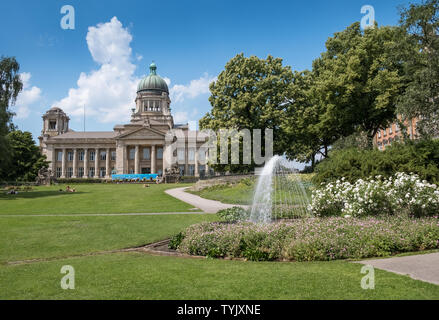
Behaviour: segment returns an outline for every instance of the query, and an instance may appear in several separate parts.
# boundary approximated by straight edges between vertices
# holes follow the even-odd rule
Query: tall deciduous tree
[[[404,42],[401,42],[401,47],[399,51],[402,59],[406,62],[405,67],[405,73],[409,82],[405,91],[398,101],[398,112],[402,114],[406,119],[417,117],[421,119],[418,123],[418,128],[421,134],[425,136],[434,136],[439,134],[439,0],[429,0],[419,4],[412,4],[407,8],[402,9],[400,22],[401,28],[407,32],[408,36]]]
[[[19,76],[19,65],[14,57],[1,57],[0,60],[0,178],[3,178],[11,159],[11,152],[8,143],[7,136],[13,126],[11,120],[13,114],[9,109],[10,106],[14,105],[17,97],[23,86]]]
[[[39,147],[35,143],[30,132],[23,132],[19,130],[13,130],[8,135],[8,139],[12,156],[11,164],[8,166],[8,170],[5,172],[7,181],[14,181],[18,180],[23,181],[34,181],[38,174],[39,169],[48,167],[48,163],[45,156],[41,154]]]
[[[293,76],[290,66],[282,66],[282,59],[269,56],[265,59],[261,59],[255,56],[246,57],[241,53],[232,58],[225,66],[225,70],[220,73],[217,80],[210,85],[211,95],[209,99],[213,109],[200,120],[200,128],[218,130],[223,128],[240,130],[245,129],[273,129],[274,140],[273,153],[278,154],[283,154],[285,141],[281,126],[282,119],[285,115],[285,104],[291,94],[291,83]],[[222,169],[230,170],[228,166]]]
[[[394,51],[403,34],[400,28],[392,27],[374,27],[362,31],[359,23],[354,23],[345,30],[336,34],[326,42],[327,51],[322,54],[313,64],[313,69],[315,82],[312,88],[312,95],[317,99],[317,103],[320,107],[319,121],[315,124],[313,130],[323,133],[331,144],[341,137],[346,137],[356,132],[361,131],[366,133],[371,142],[378,129],[387,127],[389,123],[395,119],[396,99],[403,89],[402,80],[403,69],[402,62],[394,58]]]

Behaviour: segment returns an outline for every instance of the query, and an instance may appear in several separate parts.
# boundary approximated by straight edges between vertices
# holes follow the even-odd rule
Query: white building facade
[[[156,72],[156,66],[153,62],[150,66],[150,74],[139,82],[136,99],[130,123],[115,125],[113,131],[105,132],[84,132],[74,131],[69,128],[69,117],[61,108],[53,107],[43,115],[43,128],[40,138],[40,148],[50,162],[50,168],[53,175],[58,178],[93,178],[110,179],[112,174],[154,174],[163,175],[173,166],[177,166],[181,175],[192,176],[201,176],[206,174],[208,170],[207,163],[208,149],[204,146],[208,137],[195,131],[190,131],[188,125],[175,125],[171,113],[168,85]]]

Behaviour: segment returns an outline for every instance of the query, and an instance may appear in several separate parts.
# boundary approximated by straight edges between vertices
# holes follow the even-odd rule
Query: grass
[[[229,204],[233,204],[252,205],[256,180],[254,179],[245,178],[237,183],[210,186],[198,191],[187,191],[207,199],[220,201]],[[277,204],[302,205],[306,202],[306,199],[304,198],[300,188],[295,179],[296,176],[290,176],[287,181],[284,177],[278,176],[273,182],[276,187],[276,193],[274,193],[275,200]],[[311,196],[311,192],[309,188],[311,186],[310,179],[311,175],[307,174],[300,174],[301,184],[303,184],[309,200]]]
[[[254,189],[254,185],[249,185],[239,183],[231,185],[219,185],[205,188],[199,191],[186,191],[195,194],[203,198],[207,199],[221,201],[219,202],[230,204],[239,204],[248,205],[252,203]]]
[[[341,261],[331,262],[280,263],[270,262],[263,263],[206,259],[189,259],[149,255],[140,253],[119,253],[115,254],[84,257],[32,264],[0,267],[0,280],[1,284],[0,299],[437,299],[439,295],[439,286],[418,281],[402,276],[379,270],[375,270],[375,290],[363,290],[360,285],[361,280],[364,275],[360,273],[362,265],[354,264]],[[60,285],[61,275],[60,270],[63,265],[72,265],[75,270],[75,290],[61,290]]]
[[[215,215],[193,214],[187,215],[164,215],[142,216],[87,216],[65,217],[60,216],[50,217],[0,217],[0,264],[5,262],[26,259],[65,257],[69,256],[138,246],[165,239],[192,224],[204,221],[212,221],[216,219]]]
[[[174,185],[154,185],[147,189],[137,185],[78,185],[76,194],[59,193],[56,187],[40,187],[29,193],[20,193],[14,198],[4,195],[0,196],[0,233],[0,299],[439,299],[439,286],[414,280],[408,277],[376,270],[376,290],[363,290],[360,286],[361,278],[365,275],[360,273],[361,265],[344,261],[289,263],[267,262],[253,262],[207,259],[197,259],[157,256],[135,252],[109,253],[98,255],[89,255],[101,251],[132,247],[167,238],[188,226],[203,221],[213,221],[217,216],[200,214],[133,216],[60,216],[32,217],[31,214],[82,213],[153,212],[186,211],[191,207],[168,196],[162,191]],[[75,269],[75,290],[61,290],[60,283],[62,276],[60,270],[63,265],[72,265]],[[40,258],[46,261],[12,265],[5,262]],[[23,215],[18,217],[6,217],[7,212]]]
[[[188,212],[193,206],[180,201],[164,193],[164,190],[177,187],[189,186],[191,184],[152,184],[149,188],[144,188],[142,184],[79,184],[70,186],[76,189],[75,193],[60,192],[59,189],[65,190],[66,185],[48,186],[44,186],[34,187],[32,191],[27,192],[23,191],[16,195],[9,195],[4,192],[0,192],[0,214],[77,214],[88,213],[92,214],[109,213],[141,213],[164,212]]]

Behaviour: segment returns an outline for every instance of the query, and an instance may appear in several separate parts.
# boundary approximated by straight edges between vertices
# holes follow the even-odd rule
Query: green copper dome
[[[154,62],[150,64],[150,74],[146,77],[141,80],[138,85],[137,92],[144,91],[159,91],[169,93],[168,87],[166,83],[161,77],[156,74],[156,70],[157,68]]]

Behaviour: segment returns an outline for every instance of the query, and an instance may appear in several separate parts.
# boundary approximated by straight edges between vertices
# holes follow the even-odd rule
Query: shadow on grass
[[[0,200],[6,200],[27,199],[32,199],[44,197],[57,196],[59,195],[70,196],[87,193],[87,192],[78,191],[74,192],[70,192],[54,190],[50,190],[52,191],[21,191],[20,190],[18,194],[6,194],[7,191],[2,191],[0,194]]]

